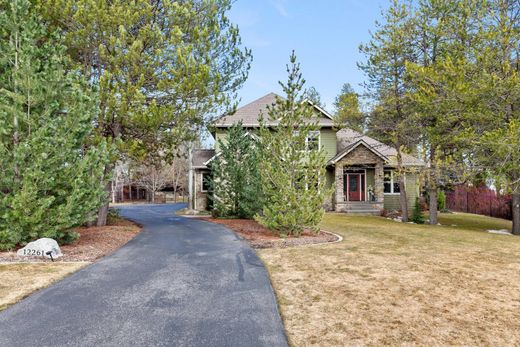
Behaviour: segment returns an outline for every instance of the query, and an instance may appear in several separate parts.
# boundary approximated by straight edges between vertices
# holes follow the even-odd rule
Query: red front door
[[[365,174],[347,174],[347,195],[349,201],[365,201]]]

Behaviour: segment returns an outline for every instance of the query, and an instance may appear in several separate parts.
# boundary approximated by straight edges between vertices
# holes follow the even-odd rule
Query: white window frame
[[[394,181],[395,178],[394,173],[395,170],[388,169],[384,170],[384,176],[385,174],[385,172],[390,172],[390,188],[391,192],[390,193],[384,192],[384,196],[385,195],[400,195],[400,192],[394,192],[394,183],[399,183]],[[404,179],[406,183],[406,175],[404,178]],[[384,189],[382,190],[384,191]],[[383,182],[384,184],[384,181]]]
[[[316,136],[318,140],[318,149],[316,150],[321,150],[321,132],[320,130],[316,130],[314,131],[310,131],[308,136],[305,139],[305,150],[303,151],[309,151],[308,146],[310,136],[311,137]],[[299,131],[295,130],[294,132],[293,130],[293,136],[297,136],[299,135]]]
[[[201,172],[201,192],[205,193],[209,191],[208,190],[204,190],[204,175],[210,175],[210,172]]]
[[[306,137],[305,142],[306,149],[308,152],[309,148],[308,143],[309,143],[309,139],[312,137],[317,137],[318,141],[318,146],[317,150],[320,150],[321,148],[321,131],[317,130],[315,131],[310,131],[308,136]]]

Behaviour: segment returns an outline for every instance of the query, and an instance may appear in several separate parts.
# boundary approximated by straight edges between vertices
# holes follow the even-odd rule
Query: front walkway
[[[0,313],[0,346],[213,346],[286,346],[287,343],[274,294],[265,268],[252,249],[224,227],[197,220],[178,217],[172,213],[183,205],[146,205],[121,207],[122,215],[144,225],[144,230],[126,245],[113,254],[45,289]]]

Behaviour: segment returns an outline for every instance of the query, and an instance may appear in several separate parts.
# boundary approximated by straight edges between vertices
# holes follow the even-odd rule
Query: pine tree
[[[29,0],[2,1],[0,3],[0,193],[0,249],[9,249],[41,237],[51,237],[61,243],[72,241],[77,235],[70,229],[84,223],[101,204],[106,197],[103,188],[103,169],[108,161],[108,152],[106,142],[92,137],[96,103],[92,93],[78,77],[77,71],[67,71],[68,66],[63,46],[55,33],[49,33],[42,20],[36,14]]]
[[[412,89],[406,77],[406,63],[415,61],[415,54],[411,40],[412,26],[410,6],[398,0],[393,0],[391,6],[384,14],[384,23],[378,24],[370,42],[360,47],[361,52],[367,56],[367,62],[358,65],[364,71],[368,78],[367,88],[375,103],[374,107],[367,125],[372,135],[397,149],[396,160],[396,173],[398,177],[400,192],[399,198],[403,221],[407,221],[409,211],[404,177],[406,173],[403,163],[403,154],[416,144],[418,136],[416,128],[411,121],[414,112],[407,94]]]
[[[305,82],[300,71],[300,67],[293,52],[290,58],[290,63],[287,67],[288,77],[287,83],[280,83],[285,94],[285,99],[277,98],[275,105],[268,108],[268,121],[262,116],[259,120],[261,125],[259,133],[262,145],[262,154],[260,162],[260,171],[265,201],[261,214],[257,215],[256,220],[265,226],[282,234],[300,235],[302,231],[306,229],[317,230],[324,213],[323,205],[325,198],[331,191],[325,187],[325,171],[326,159],[324,149],[313,146],[316,142],[311,140],[319,129],[311,105],[305,102],[302,93]]]
[[[210,183],[212,194],[214,214],[220,217],[228,217],[251,218],[261,210],[263,201],[260,176],[258,167],[259,155],[259,142],[256,135],[249,133],[243,127],[242,122],[240,122],[228,129],[228,135],[225,141],[219,140],[219,152],[216,157],[211,163],[212,178]]]
[[[417,197],[415,201],[414,208],[412,214],[411,221],[417,224],[424,224],[425,220],[424,216],[422,212],[419,200],[419,197]]]
[[[345,83],[342,88],[340,93],[336,98],[334,103],[335,111],[334,119],[336,128],[340,129],[346,127],[357,131],[364,134],[366,123],[366,119],[365,115],[361,110],[360,102],[358,93],[355,92],[350,84]]]
[[[322,108],[326,105],[322,102],[320,93],[319,93],[315,87],[310,87],[305,90],[304,94],[304,98],[308,100],[313,103],[313,104]]]
[[[232,0],[151,1],[147,0],[119,1],[65,0],[35,0],[44,18],[64,34],[70,57],[76,62],[87,79],[99,89],[99,113],[96,122],[98,133],[110,141],[115,140],[119,145],[120,153],[141,162],[159,161],[158,154],[171,160],[181,142],[194,140],[210,116],[233,106],[233,97],[246,78],[251,60],[251,51],[243,48],[238,28],[230,22],[227,13],[231,7]],[[108,203],[99,212],[97,225],[104,225]],[[113,164],[106,168],[107,176],[112,172]]]
[[[480,33],[483,48],[479,50],[478,69],[481,73],[480,78],[474,80],[473,88],[478,91],[480,106],[475,113],[477,117],[474,123],[473,137],[476,143],[477,160],[493,178],[512,195],[513,234],[520,235],[520,163],[518,155],[520,146],[520,54],[520,3],[515,0],[493,0],[488,2],[489,6],[488,11],[489,15]]]
[[[478,31],[478,27],[483,20],[481,16],[484,4],[480,1],[467,0],[447,1],[439,1],[421,0],[418,5],[414,18],[414,37],[412,41],[417,51],[417,60],[407,64],[407,75],[414,87],[410,94],[416,113],[413,120],[415,124],[420,125],[423,147],[426,151],[428,165],[427,172],[427,187],[429,198],[430,224],[437,225],[437,198],[440,186],[444,182],[454,178],[452,171],[462,163],[467,162],[463,157],[465,153],[463,149],[471,149],[473,145],[465,133],[472,114],[476,114],[474,88],[470,82],[476,72],[471,62],[477,60],[475,53],[479,51],[475,35]]]

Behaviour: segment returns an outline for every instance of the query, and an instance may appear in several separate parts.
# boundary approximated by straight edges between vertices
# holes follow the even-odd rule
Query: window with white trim
[[[399,194],[400,192],[400,187],[396,175],[394,175],[394,171],[390,170],[385,170],[384,173],[384,193],[387,194]]]
[[[305,140],[305,150],[309,151],[312,150],[319,150],[320,148],[320,131],[310,131]],[[299,135],[299,131],[294,131],[292,136],[297,136]]]
[[[307,137],[306,140],[306,149],[309,150],[319,150],[320,148],[320,132],[318,131],[311,131]]]

